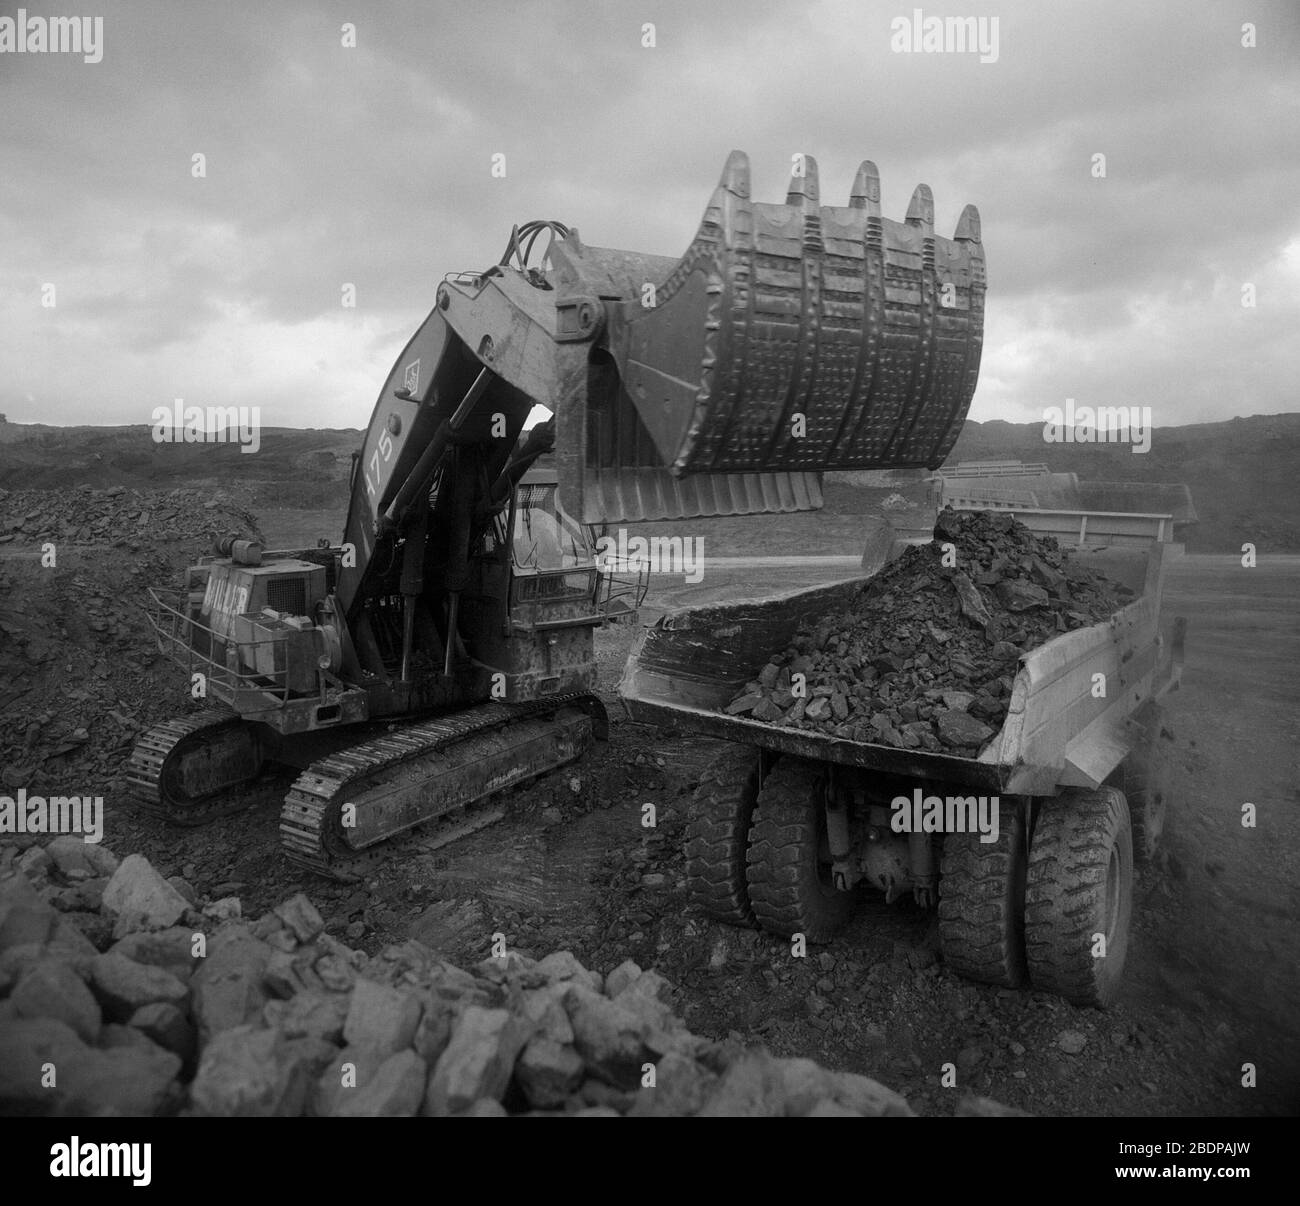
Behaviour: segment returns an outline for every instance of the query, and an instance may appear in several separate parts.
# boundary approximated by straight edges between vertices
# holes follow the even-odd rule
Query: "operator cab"
[[[579,606],[572,617],[551,616],[547,618],[570,618],[593,614],[599,573],[595,553],[586,530],[558,506],[558,479],[555,470],[530,468],[517,487],[511,515],[512,612],[521,607],[528,611],[541,602],[547,605],[570,603]],[[531,615],[515,617],[534,624],[540,617]]]

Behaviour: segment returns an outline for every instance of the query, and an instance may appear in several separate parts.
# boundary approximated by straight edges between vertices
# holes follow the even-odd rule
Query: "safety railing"
[[[181,610],[183,591],[167,597],[153,588],[148,589],[149,604],[144,610],[161,654],[185,670],[192,683],[194,674],[203,674],[207,694],[241,711],[286,703],[290,697],[288,670],[288,632],[264,637],[233,638],[198,621]],[[232,626],[243,620],[251,628],[254,617],[231,617]]]
[[[612,570],[601,570],[596,596],[596,604],[606,624],[634,620],[648,592],[650,570],[644,568],[628,572],[616,572]]]

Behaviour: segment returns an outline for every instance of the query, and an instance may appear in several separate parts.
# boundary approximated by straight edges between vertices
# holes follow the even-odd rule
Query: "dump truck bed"
[[[1051,795],[1068,786],[1098,786],[1130,752],[1129,720],[1138,709],[1176,684],[1182,669],[1182,624],[1176,622],[1170,642],[1161,637],[1159,618],[1167,549],[1159,543],[1140,549],[1115,547],[1076,554],[1114,580],[1132,588],[1136,598],[1103,622],[1065,633],[1021,656],[1007,715],[999,732],[976,759],[870,743],[728,715],[721,710],[804,623],[838,612],[869,576],[777,597],[672,612],[640,636],[629,659],[618,691],[633,719],[812,759],[1009,794]],[[1092,687],[1097,673],[1105,675],[1106,697],[1097,698]]]

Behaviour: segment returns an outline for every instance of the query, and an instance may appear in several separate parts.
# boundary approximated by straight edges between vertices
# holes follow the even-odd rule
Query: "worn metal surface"
[[[951,239],[935,235],[933,198],[927,185],[917,186],[904,223],[881,217],[878,169],[868,160],[858,168],[847,207],[821,205],[816,161],[806,156],[797,164],[784,205],[752,201],[748,158],[733,151],[692,245],[658,291],[653,308],[623,304],[613,318],[610,345],[622,369],[623,385],[665,463],[677,474],[708,471],[746,472],[939,466],[954,443],[975,389],[982,341],[985,271],[978,212],[967,205]]]

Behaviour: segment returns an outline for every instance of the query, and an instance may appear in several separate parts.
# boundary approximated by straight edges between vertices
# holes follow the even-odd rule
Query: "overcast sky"
[[[954,0],[921,14],[998,18],[997,58],[892,51],[891,21],[914,10],[893,0],[717,0],[343,3],[33,0],[27,14],[103,16],[102,61],[65,54],[0,53],[0,409],[14,422],[146,423],[159,404],[259,405],[265,426],[364,426],[390,365],[429,309],[443,274],[495,263],[515,222],[543,216],[576,225],[586,242],[674,256],[684,253],[730,149],[749,152],[756,200],[782,200],[794,152],[819,160],[823,202],[844,205],[858,161],[871,157],[882,172],[884,214],[901,221],[916,182],[933,186],[938,232],[949,235],[965,202],[980,207],[989,278],[984,356],[971,418],[1039,419],[1050,404],[1151,405],[1156,426],[1296,410],[1300,363],[1300,3],[1294,0],[1045,3]],[[342,23],[356,24],[356,48],[343,47]],[[506,155],[506,178],[491,175],[493,153]],[[356,308],[341,306],[343,284],[356,285]],[[1256,47],[1242,47],[1244,22],[1254,23]],[[192,176],[194,154],[206,156],[206,178]],[[655,47],[642,46],[644,23],[654,23]],[[1094,154],[1105,154],[1105,178],[1093,177]]]

